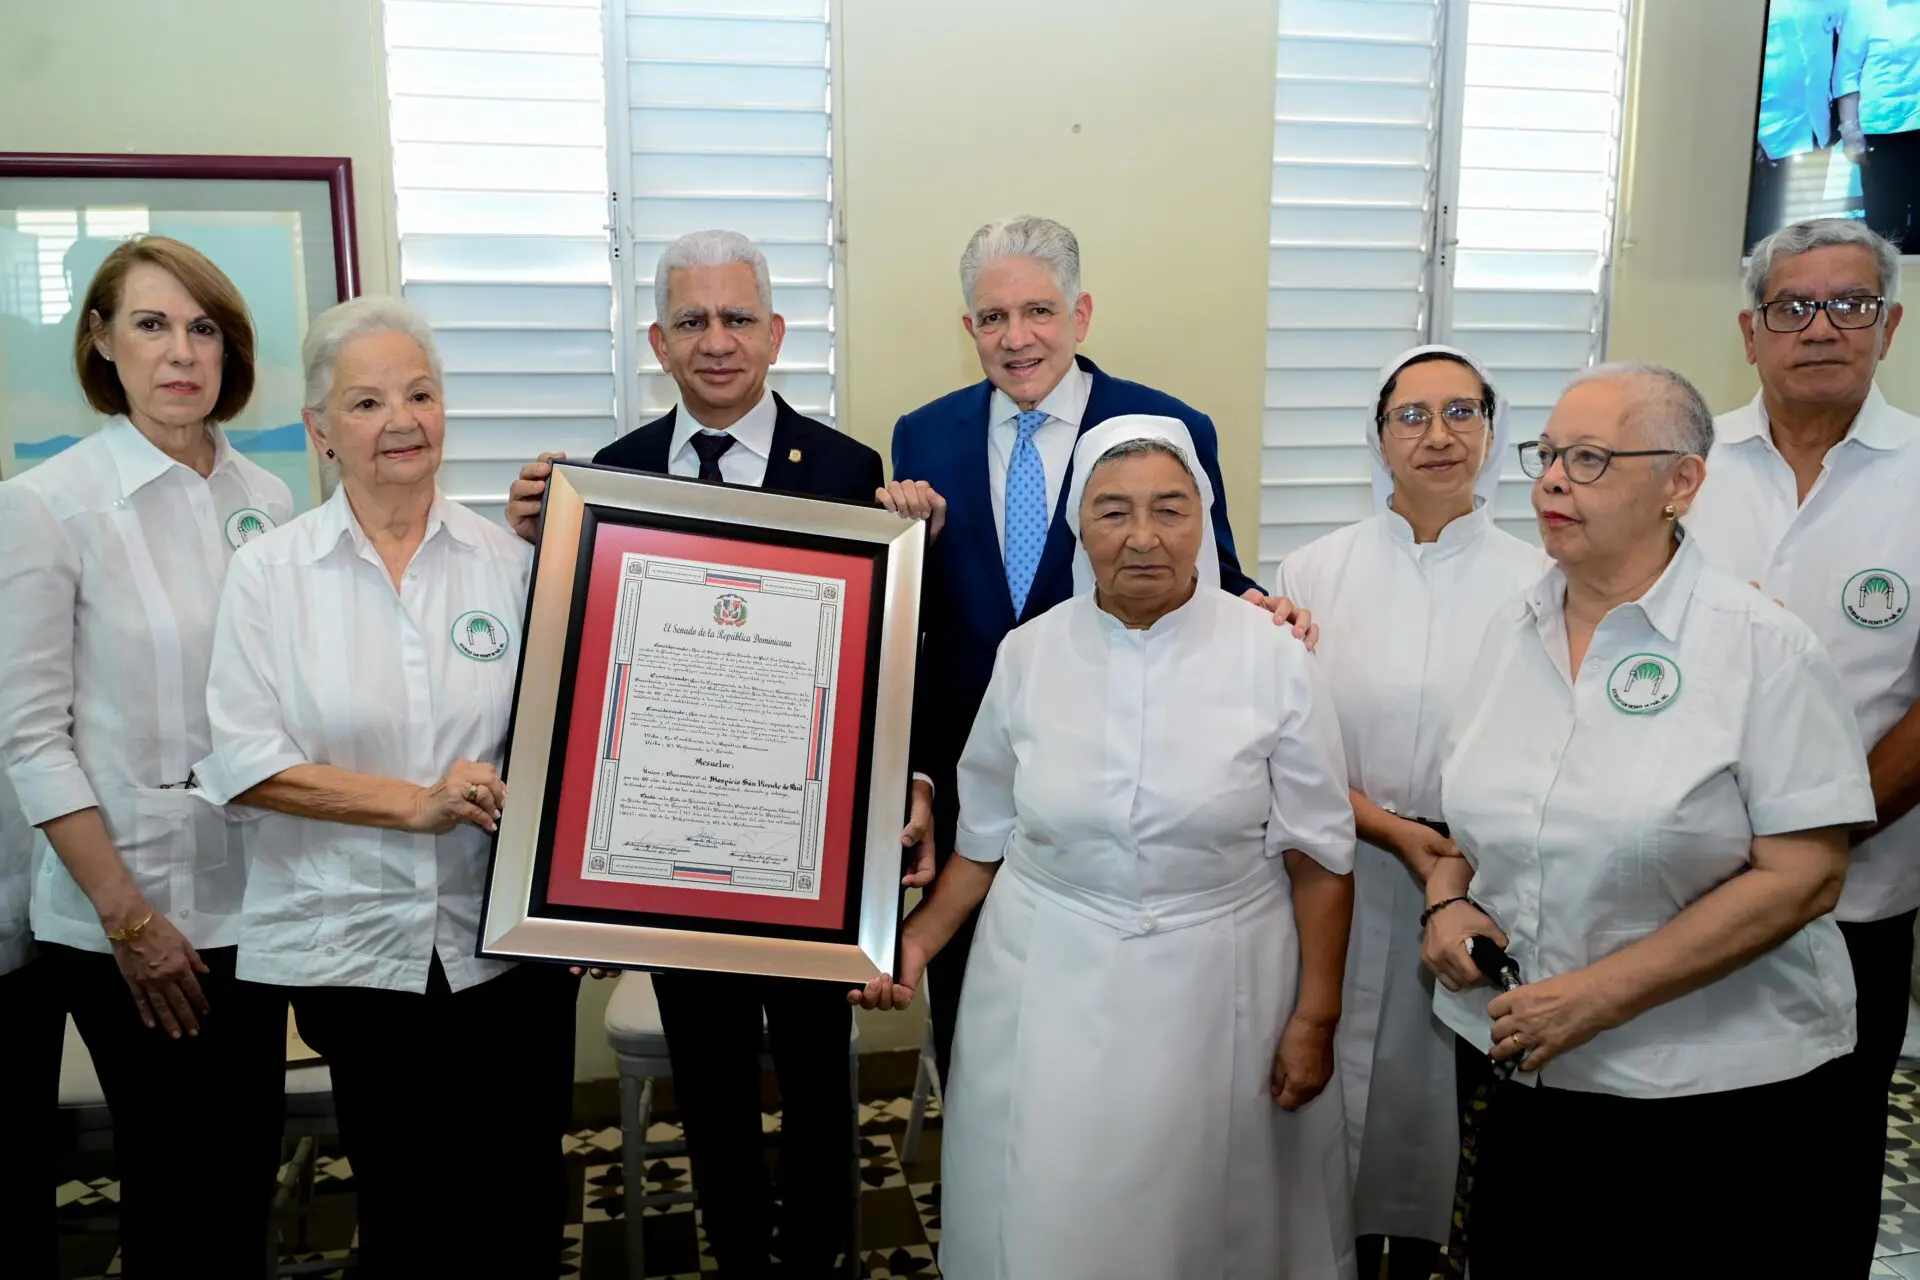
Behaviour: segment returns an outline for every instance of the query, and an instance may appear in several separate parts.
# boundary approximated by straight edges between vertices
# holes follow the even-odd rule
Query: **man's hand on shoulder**
[[[1316,650],[1320,632],[1318,625],[1313,622],[1311,612],[1296,606],[1288,597],[1266,595],[1257,588],[1250,588],[1241,597],[1270,612],[1276,625],[1291,624],[1295,636],[1304,642],[1309,651]]]

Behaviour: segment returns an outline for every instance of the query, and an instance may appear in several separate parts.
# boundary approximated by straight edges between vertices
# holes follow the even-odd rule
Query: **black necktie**
[[[719,459],[736,443],[731,434],[713,434],[699,433],[690,438],[692,445],[699,457],[700,463],[697,479],[718,482],[724,480],[719,465]]]

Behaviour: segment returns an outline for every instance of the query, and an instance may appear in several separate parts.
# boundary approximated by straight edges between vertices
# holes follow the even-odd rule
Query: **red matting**
[[[547,889],[548,902],[555,904],[795,927],[839,930],[846,925],[846,897],[859,758],[874,563],[857,556],[774,546],[725,538],[601,522],[597,525],[572,706],[563,710],[569,724]],[[582,872],[620,584],[623,555],[629,552],[691,559],[774,573],[787,572],[844,578],[842,641],[835,705],[819,898],[813,901],[664,886],[584,879]]]

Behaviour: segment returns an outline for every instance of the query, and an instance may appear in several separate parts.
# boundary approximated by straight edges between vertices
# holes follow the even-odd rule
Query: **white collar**
[[[184,466],[161,450],[123,415],[115,415],[103,425],[100,434],[119,476],[123,496],[130,496],[144,486],[175,468]],[[212,438],[215,451],[214,464],[208,478],[232,464],[235,454],[224,432],[210,423],[206,429]]]
[[[1899,449],[1914,438],[1901,421],[1902,415],[1891,407],[1876,381],[1841,443],[1855,441],[1869,448],[1882,451]],[[1715,422],[1716,442],[1735,445],[1758,439],[1772,444],[1770,421],[1762,394],[1757,394],[1745,411],[1729,413]]]
[[[371,543],[353,512],[343,483],[338,485],[329,500],[304,519],[310,521],[310,539],[302,562],[315,563],[331,554],[343,539],[350,541],[359,554],[371,552]],[[482,534],[466,522],[472,517],[463,507],[450,501],[436,488],[421,545],[425,546],[442,530],[456,541],[469,547],[480,547]]]
[[[1622,609],[1635,608],[1642,613],[1649,625],[1670,643],[1678,644],[1681,625],[1704,563],[1701,552],[1686,535],[1683,528],[1676,528],[1675,534],[1678,544],[1668,565],[1653,585],[1638,599],[1618,606],[1607,615]],[[1523,599],[1537,621],[1565,613],[1566,573],[1557,563],[1538,583],[1523,594]]]
[[[1088,398],[1086,374],[1076,360],[1052,391],[1036,405],[1037,410],[1076,428],[1080,427]],[[1006,393],[996,387],[991,397],[988,426],[993,427],[1017,418],[1022,411]]]
[[[1467,545],[1476,540],[1492,527],[1490,505],[1476,495],[1473,510],[1452,520],[1443,528],[1435,542],[1425,545],[1429,552],[1450,551]],[[1422,546],[1415,541],[1415,533],[1410,523],[1399,513],[1393,509],[1390,502],[1380,513],[1383,526],[1393,541],[1411,547]]]
[[[731,435],[736,442],[763,460],[770,459],[778,406],[771,389],[766,389],[758,403],[722,434]],[[690,411],[683,399],[676,404],[674,429],[668,452],[669,459],[678,455],[696,435],[713,429],[705,427]]]

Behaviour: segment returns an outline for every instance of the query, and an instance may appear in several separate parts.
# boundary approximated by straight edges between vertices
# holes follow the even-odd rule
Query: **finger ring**
[[[466,789],[465,796],[466,800],[471,803],[476,801],[478,793],[478,788],[477,784],[469,784]]]
[[[1516,1032],[1509,1036],[1510,1041],[1515,1048],[1524,1049],[1528,1047],[1520,1034]]]

